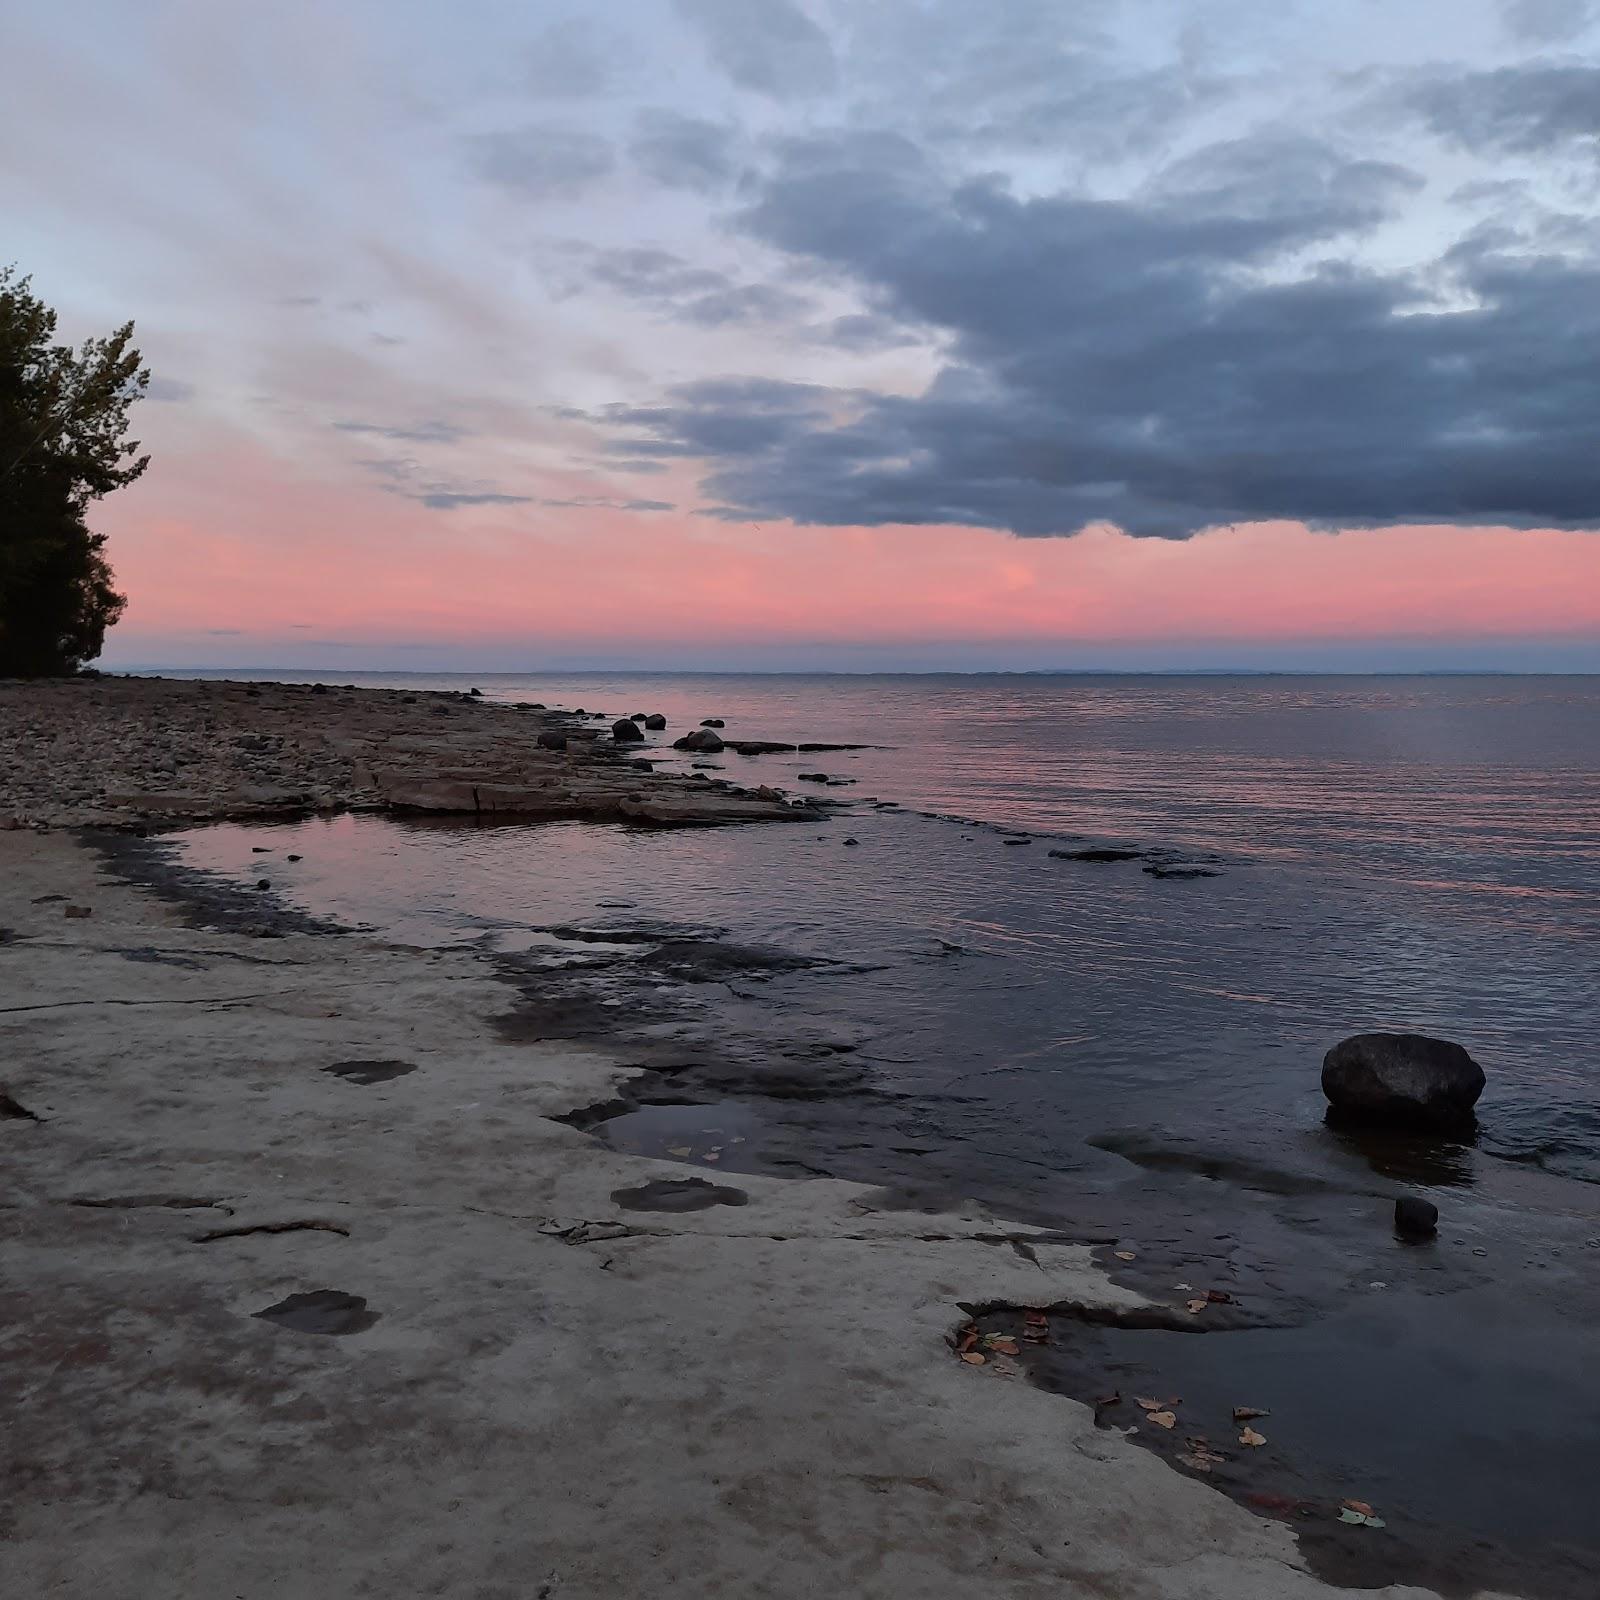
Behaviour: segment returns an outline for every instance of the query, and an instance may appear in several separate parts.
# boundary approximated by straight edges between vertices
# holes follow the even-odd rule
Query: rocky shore
[[[706,1064],[652,1015],[618,1011],[579,1043],[552,1024],[559,979],[470,948],[423,950],[290,918],[232,927],[115,866],[159,844],[125,837],[175,821],[371,807],[674,824],[818,815],[805,807],[628,765],[653,747],[596,721],[419,692],[108,679],[0,690],[0,819],[0,962],[0,1398],[9,1422],[0,1464],[0,1559],[17,1593],[119,1600],[340,1600],[367,1593],[472,1600],[920,1599],[979,1591],[1002,1600],[1316,1600],[1343,1592],[1314,1575],[1292,1530],[1173,1470],[1086,1405],[1032,1391],[1007,1322],[975,1349],[974,1317],[1053,1326],[1177,1327],[1174,1308],[1110,1276],[1095,1249],[968,1202],[934,1213],[867,1184],[704,1171],[603,1147],[582,1131],[588,1113],[638,1089],[643,1064],[681,1084]]]
[[[727,782],[652,771],[645,736],[617,738],[609,718],[497,705],[461,693],[208,680],[89,676],[40,682],[0,681],[0,825],[118,827],[360,809],[542,819],[577,817],[669,826],[818,818],[812,806],[767,788],[752,792]]]

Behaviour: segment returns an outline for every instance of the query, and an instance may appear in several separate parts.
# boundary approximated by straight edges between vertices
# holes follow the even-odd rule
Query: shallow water
[[[1360,1442],[1353,1427],[1334,1437],[1339,1387],[1359,1388],[1374,1439],[1364,1481],[1399,1500],[1416,1474],[1436,1473],[1419,1513],[1457,1502],[1487,1538],[1586,1538],[1568,1488],[1600,1458],[1558,1418],[1514,1436],[1521,1487],[1498,1516],[1460,1439],[1504,1434],[1494,1416],[1536,1416],[1563,1387],[1589,1416],[1600,1393],[1600,680],[1575,678],[864,678],[352,679],[459,688],[475,681],[491,697],[626,713],[664,710],[662,745],[706,716],[723,716],[728,737],[868,743],[881,749],[716,758],[725,776],[811,791],[796,771],[826,771],[857,783],[821,792],[852,807],[825,823],[663,832],[593,824],[468,826],[353,817],[195,830],[181,843],[185,864],[247,882],[265,875],[289,905],[423,943],[471,943],[588,987],[589,1016],[611,1019],[614,1042],[705,1064],[719,1050],[755,1064],[833,1062],[840,1093],[753,1092],[733,1075],[726,1094],[677,1080],[594,1131],[618,1146],[710,1171],[830,1172],[892,1187],[930,1205],[967,1196],[1080,1236],[1135,1246],[1126,1279],[1168,1302],[1180,1283],[1228,1284],[1262,1333],[1180,1342],[1184,1383],[1222,1385],[1254,1347],[1290,1399],[1286,1439],[1317,1432],[1342,1474]],[[1462,1144],[1353,1138],[1324,1124],[1318,1071],[1324,1050],[1345,1035],[1378,1027],[1426,1031],[1463,1042],[1486,1068],[1477,1138]],[[699,937],[817,960],[810,966],[651,966],[648,944],[576,942],[555,929],[675,925]],[[1455,1391],[1485,1408],[1475,1422],[1425,1433],[1373,1394],[1372,1350],[1390,1390]],[[1049,849],[1112,842],[1210,866],[1217,877],[1162,878],[1131,861],[1057,859]],[[1416,1190],[1444,1214],[1437,1245],[1400,1245],[1388,1226],[1394,1195]],[[1499,1307],[1496,1338],[1453,1338],[1464,1318]],[[1297,1369],[1314,1384],[1296,1423],[1292,1395]]]

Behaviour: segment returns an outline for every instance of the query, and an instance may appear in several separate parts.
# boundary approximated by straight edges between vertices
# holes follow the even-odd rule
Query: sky
[[[103,664],[521,671],[545,667],[751,669],[1211,668],[1600,670],[1600,0],[985,0],[503,0],[140,0],[0,0],[8,61],[0,114],[0,243],[76,339],[133,319],[154,379],[136,418],[152,467],[94,513],[129,603]]]

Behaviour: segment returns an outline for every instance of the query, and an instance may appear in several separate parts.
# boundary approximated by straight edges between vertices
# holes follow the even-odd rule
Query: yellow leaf
[[[1153,1424],[1169,1430],[1175,1426],[1177,1419],[1175,1414],[1169,1409],[1147,1413],[1147,1420]]]
[[[962,1352],[960,1359],[964,1362],[973,1365],[981,1365],[986,1364],[986,1358],[982,1353],[975,1350]]]
[[[1247,1426],[1242,1429],[1239,1440],[1241,1445],[1252,1447],[1258,1447],[1263,1445],[1267,1442],[1265,1436]]]
[[[1205,1309],[1208,1302],[1205,1298],[1190,1299],[1186,1304],[1187,1310],[1192,1314],[1197,1314]]]
[[[1135,1260],[1136,1256],[1135,1252],[1129,1251],[1115,1251],[1114,1255],[1116,1259],[1127,1262]]]

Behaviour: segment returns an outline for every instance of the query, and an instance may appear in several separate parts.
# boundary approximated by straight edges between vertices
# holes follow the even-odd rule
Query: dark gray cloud
[[[483,491],[467,491],[432,489],[405,496],[432,510],[452,510],[467,506],[496,505],[513,505],[530,503],[530,497]]]
[[[1463,75],[1425,85],[1413,93],[1412,102],[1434,132],[1476,152],[1536,153],[1600,141],[1600,66],[1531,64]]]
[[[628,459],[705,460],[705,489],[719,515],[827,524],[964,523],[1050,536],[1109,521],[1139,535],[1182,537],[1216,524],[1279,517],[1335,526],[1422,521],[1531,525],[1600,523],[1594,440],[1600,413],[1600,271],[1591,259],[1533,255],[1491,235],[1469,238],[1422,275],[1354,263],[1351,242],[1412,192],[1414,179],[1393,165],[1348,162],[1299,140],[1275,152],[1220,145],[1135,199],[1020,198],[994,180],[950,182],[895,141],[847,137],[798,145],[739,222],[761,241],[854,281],[871,312],[943,337],[950,364],[922,394],[895,396],[754,379],[689,383],[655,405],[610,410],[614,452]]]
[[[722,187],[732,179],[736,171],[733,131],[722,124],[668,110],[652,109],[640,113],[628,151],[633,160],[648,177],[669,187],[708,191]]]
[[[677,0],[679,11],[699,28],[712,58],[737,86],[778,98],[823,93],[835,86],[838,68],[828,36],[791,0]]]
[[[696,265],[671,252],[650,246],[588,252],[586,260],[590,278],[673,319],[706,328],[792,322],[807,313],[813,304],[809,297],[781,286],[761,283],[742,284],[721,271]]]
[[[607,139],[581,130],[546,124],[471,136],[468,141],[469,160],[480,178],[533,198],[547,198],[569,194],[610,173],[615,165],[615,152]]]

